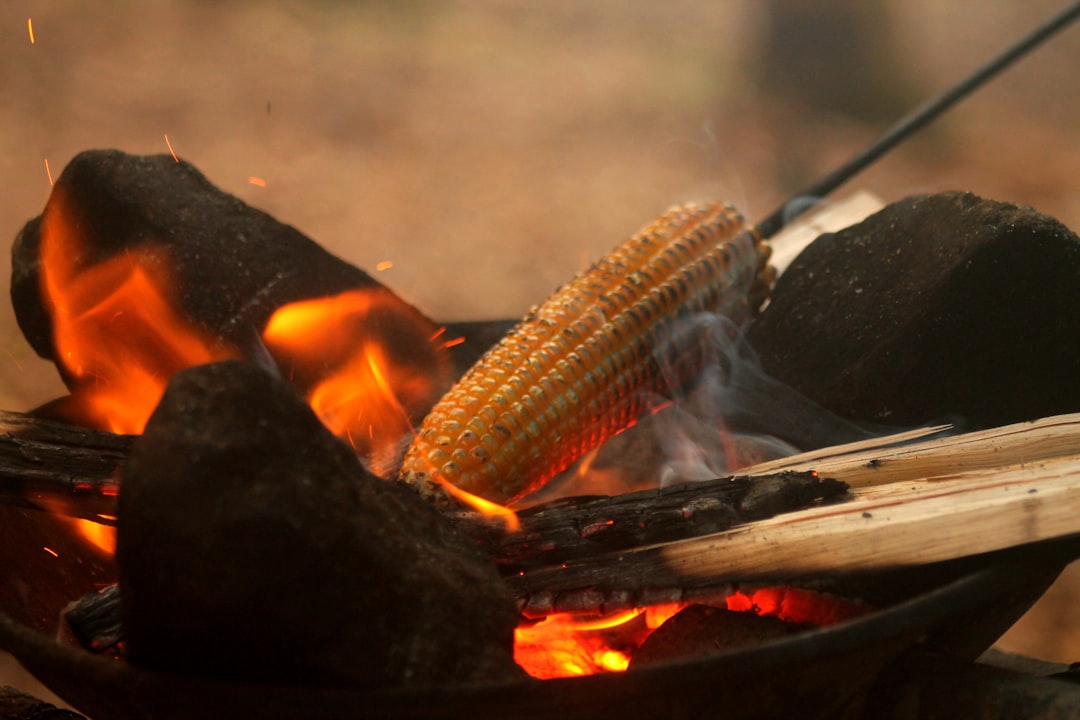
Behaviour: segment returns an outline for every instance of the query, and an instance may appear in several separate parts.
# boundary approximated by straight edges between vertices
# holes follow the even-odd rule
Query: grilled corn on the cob
[[[684,382],[700,371],[700,360],[672,339],[671,327],[678,319],[702,312],[720,313],[739,323],[751,317],[766,297],[771,279],[767,265],[769,250],[732,206],[701,204],[673,208],[530,312],[503,340],[485,354],[437,404],[424,421],[406,455],[401,478],[434,500],[446,500],[444,483],[504,505],[533,491],[574,461],[632,423],[643,410],[648,394],[666,391],[668,384]],[[662,375],[660,357],[669,359],[677,377]]]

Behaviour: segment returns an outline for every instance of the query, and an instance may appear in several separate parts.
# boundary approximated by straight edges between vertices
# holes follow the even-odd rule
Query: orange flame
[[[296,302],[276,310],[263,332],[264,342],[295,383],[305,390],[311,406],[331,431],[348,440],[378,474],[385,474],[398,458],[412,429],[412,423],[423,415],[450,383],[450,367],[446,352],[428,340],[436,329],[428,320],[380,287],[345,292],[333,297]]]
[[[215,346],[176,314],[161,289],[167,286],[161,253],[149,246],[114,256],[89,267],[78,267],[84,251],[67,214],[63,197],[55,193],[44,213],[41,238],[42,282],[52,318],[56,356],[72,392],[71,409],[81,423],[121,433],[139,433],[157,404],[171,375],[187,367],[233,356],[232,351]]]
[[[90,544],[104,554],[111,556],[115,554],[116,540],[116,531],[115,527],[84,519],[74,519],[73,525],[78,534]]]
[[[537,623],[520,625],[515,632],[515,661],[530,675],[542,679],[625,671],[634,653],[651,633],[690,603],[680,602],[654,605],[642,609],[617,612],[608,615],[584,617],[570,613],[554,614]],[[774,616],[788,622],[825,627],[857,617],[870,611],[864,604],[825,594],[791,587],[780,586],[735,593],[714,603],[729,610]]]
[[[624,671],[629,666],[630,654],[648,634],[646,626],[641,621],[633,622],[642,616],[644,610],[629,610],[598,617],[582,617],[571,614],[555,614],[533,624],[516,628],[514,659],[525,671],[534,677],[545,679]]]

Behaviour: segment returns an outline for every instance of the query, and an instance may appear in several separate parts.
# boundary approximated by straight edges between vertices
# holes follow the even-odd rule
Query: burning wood
[[[307,237],[214,187],[192,166],[167,156],[137,157],[114,151],[86,151],[72,160],[58,179],[42,216],[27,223],[13,247],[12,298],[19,325],[37,353],[54,360],[73,396],[49,408],[50,414],[118,432],[139,432],[172,374],[186,367],[236,356],[281,369],[308,397],[326,423],[352,442],[362,456],[386,472],[399,454],[399,440],[448,386],[452,363],[470,361],[473,352],[454,329],[449,333],[360,270],[331,255]]]
[[[56,361],[85,418],[111,423],[116,406],[138,406],[122,428],[143,434],[133,442],[120,492],[118,559],[126,651],[133,664],[183,675],[201,674],[241,681],[396,687],[521,676],[510,656],[509,634],[519,615],[636,607],[711,591],[724,582],[925,564],[1078,533],[1080,460],[1068,456],[1042,465],[877,486],[861,481],[847,504],[822,505],[843,486],[803,474],[798,483],[737,480],[618,500],[580,500],[530,511],[525,530],[508,541],[468,514],[475,538],[466,536],[440,511],[363,470],[354,453],[324,429],[330,425],[374,466],[392,468],[400,442],[450,379],[449,340],[436,325],[359,270],[347,268],[296,233],[217,191],[178,158],[131,159],[118,153],[91,153],[78,157],[61,176],[42,218],[29,223],[17,241],[13,293],[21,325],[38,352]],[[671,386],[685,385],[702,364],[660,339],[680,314],[720,309],[741,323],[755,313],[771,282],[764,242],[780,227],[780,210],[749,231],[731,210],[709,205],[682,208],[664,218],[528,318],[429,418],[402,476],[431,491],[430,481],[456,483],[500,503],[518,499],[584,451],[631,423],[642,406],[637,393],[656,390],[656,353],[688,368]],[[977,307],[1009,274],[984,270],[985,250],[974,237],[962,269],[976,269],[914,335],[947,340],[972,317],[950,306]],[[916,125],[927,121],[1023,52],[1023,44],[888,133],[865,154],[816,185],[814,194],[829,192]],[[887,293],[911,297],[898,260],[877,273]],[[1038,267],[1075,261],[1075,236],[1069,236],[1062,255],[1036,256]],[[796,484],[811,508],[777,515]],[[890,345],[880,356],[903,372],[912,365],[905,353]],[[314,412],[285,384],[251,363],[287,374]],[[946,394],[949,413],[975,414],[960,401],[972,396]],[[476,537],[503,554],[503,579]],[[987,265],[1005,265],[1015,254],[1009,242]],[[734,503],[715,505],[721,487],[736,488]],[[100,357],[96,351],[115,342],[121,357]],[[932,380],[947,384],[969,378],[939,372]],[[480,464],[478,476],[459,471],[471,457]],[[852,294],[864,295],[859,279],[848,274]],[[813,275],[797,259],[790,273]],[[153,212],[165,197],[175,212]],[[238,356],[250,362],[207,364]],[[786,312],[779,297],[769,312]]]

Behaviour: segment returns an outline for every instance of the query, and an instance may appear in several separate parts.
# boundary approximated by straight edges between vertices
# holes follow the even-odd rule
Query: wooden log
[[[538,505],[520,512],[521,531],[508,534],[501,522],[492,523],[476,513],[455,513],[454,520],[487,548],[498,564],[509,571],[523,566],[551,564],[577,557],[716,532],[744,522],[804,507],[811,503],[840,497],[845,486],[819,477],[809,470],[793,473],[758,474],[754,477],[733,477],[611,497],[602,496],[569,498]],[[115,498],[119,489],[119,474],[136,438],[75,427],[16,413],[0,412],[0,503],[28,506],[111,525],[115,516]]]
[[[598,596],[619,587],[625,593],[631,586],[628,579],[638,579],[641,587],[681,588],[685,592],[733,581],[784,579],[916,566],[1080,534],[1080,454],[1054,458],[1040,451],[1041,460],[1029,463],[1019,462],[1021,442],[1013,450],[999,450],[1002,459],[1015,464],[984,468],[986,454],[967,448],[974,469],[957,471],[957,465],[939,459],[943,472],[876,485],[867,480],[851,491],[849,502],[784,514],[714,534],[525,571],[507,580],[528,604],[560,607],[560,595],[572,606],[584,595]],[[1024,424],[1033,448],[1045,443],[1069,452],[1075,443],[1080,415]],[[975,446],[1007,437],[1012,445],[1025,430],[1016,426],[975,442]],[[912,452],[911,447],[876,453],[879,459]],[[957,436],[950,443],[963,449],[968,443],[967,436]],[[875,474],[878,463],[864,464],[863,473]],[[858,486],[858,474],[847,477]]]
[[[538,527],[532,546],[538,553],[535,562],[526,563],[522,548],[506,540],[506,566],[516,570],[507,578],[523,605],[547,612],[561,607],[614,606],[715,588],[729,581],[801,576],[919,565],[1080,533],[1080,413],[950,437],[896,445],[926,434],[925,430],[817,452],[749,469],[751,473],[774,473],[785,469],[820,468],[823,475],[839,478],[855,487],[849,502],[780,515],[718,532],[676,538],[635,536],[626,543],[585,545],[573,554],[543,554],[545,525],[558,528],[557,514],[576,504],[582,513],[571,524],[580,536],[602,503],[592,498],[562,501]],[[104,488],[125,456],[132,439],[62,427],[45,427],[35,420],[4,413],[7,429],[0,437],[0,459],[16,467],[10,472],[0,465],[0,499],[22,495],[27,470],[37,483],[61,489],[78,498],[78,487]],[[27,437],[37,438],[44,433],[47,447],[71,473],[51,471],[51,455],[22,452]],[[69,462],[68,453],[104,456],[79,473],[80,461]],[[490,526],[475,531],[492,543]],[[704,499],[716,488],[697,486]],[[692,522],[682,527],[695,533]]]
[[[613,496],[578,496],[548,502],[520,511],[518,531],[507,533],[502,522],[495,524],[473,513],[461,513],[455,516],[464,531],[480,541],[505,574],[532,567],[550,565],[578,558],[709,534],[745,523],[841,498],[847,489],[845,485],[809,471],[793,473],[784,472],[754,476],[735,476]]]
[[[941,425],[875,439],[826,448],[745,468],[740,472],[747,475],[768,474],[786,470],[813,470],[823,475],[841,480],[855,488],[929,477],[945,477],[953,473],[1001,468],[1048,459],[1080,455],[1080,413],[1055,416],[947,437],[940,437],[898,447],[889,446],[949,430],[949,426]]]
[[[93,430],[51,421],[20,413],[0,411],[0,502],[34,508],[102,522],[115,515],[115,499],[118,489],[118,472],[129,453],[134,437]]]

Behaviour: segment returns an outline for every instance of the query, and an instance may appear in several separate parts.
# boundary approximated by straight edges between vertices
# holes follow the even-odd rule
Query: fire
[[[69,410],[83,423],[121,433],[139,433],[156,406],[171,375],[184,368],[230,357],[234,353],[216,345],[179,317],[161,289],[168,287],[162,252],[149,245],[107,259],[88,267],[79,267],[84,252],[61,195],[54,195],[44,213],[41,237],[42,283],[52,318],[56,356],[73,394]]]
[[[515,661],[533,677],[544,679],[626,671],[634,653],[651,633],[690,603],[667,603],[600,616],[584,617],[568,613],[551,615],[538,622],[519,626],[515,632]],[[792,587],[779,586],[734,593],[713,603],[728,610],[774,616],[788,622],[825,627],[862,615],[870,610],[864,604],[829,595]]]
[[[237,356],[234,350],[187,323],[170,302],[169,256],[162,248],[149,243],[98,261],[80,239],[78,221],[61,192],[55,192],[45,210],[41,232],[42,286],[52,319],[57,362],[72,393],[61,408],[75,422],[120,433],[140,434],[172,375],[185,368]],[[281,369],[306,397],[316,413],[330,430],[349,442],[377,475],[390,475],[418,421],[450,384],[452,371],[447,350],[462,339],[444,340],[445,332],[379,285],[330,297],[296,302],[279,308],[263,330],[263,341]],[[517,516],[506,508],[456,490],[455,496],[489,516],[502,518],[512,530]]]
[[[436,329],[412,309],[381,288],[355,290],[332,297],[293,303],[275,311],[262,334],[267,347],[297,385],[305,389],[311,406],[330,430],[349,441],[377,474],[385,474],[403,449],[403,440],[411,434],[413,422],[421,417],[450,383],[450,364],[444,349],[428,341]]]
[[[797,623],[805,623],[825,627],[857,617],[868,612],[867,606],[861,603],[794,587],[781,586],[761,588],[750,592],[736,592],[726,599],[726,608],[733,611],[752,611],[758,614],[774,616],[782,620]]]
[[[77,533],[91,545],[104,554],[111,556],[115,553],[116,541],[116,532],[115,527],[84,519],[74,519],[73,525]]]
[[[644,611],[639,609],[619,612],[599,617],[582,617],[571,614],[552,615],[534,624],[521,626],[515,632],[515,661],[530,675],[542,679],[587,675],[605,672],[620,672],[627,669],[632,651],[647,637],[649,630],[644,621]]]
[[[163,133],[165,142],[171,156],[175,162],[179,163],[179,159],[170,141],[167,133]]]

